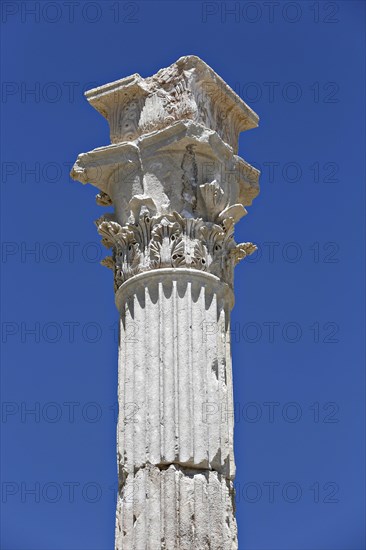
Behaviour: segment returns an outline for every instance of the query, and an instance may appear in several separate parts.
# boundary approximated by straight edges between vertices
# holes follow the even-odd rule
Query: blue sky
[[[236,304],[232,314],[234,391],[236,406],[235,443],[237,470],[237,514],[240,550],[361,550],[365,548],[364,309],[364,153],[365,149],[364,28],[365,4],[359,1],[317,2],[104,2],[2,2],[2,309],[2,514],[1,547],[5,550],[113,550],[116,478],[115,427],[117,379],[117,312],[114,302],[111,273],[97,263],[104,255],[93,221],[103,212],[95,203],[95,189],[70,180],[67,172],[79,153],[109,143],[108,123],[83,99],[82,91],[135,73],[148,76],[186,54],[196,54],[209,64],[260,116],[260,127],[241,135],[239,155],[261,170],[261,192],[236,230],[237,241],[256,241],[260,252],[235,270]]]

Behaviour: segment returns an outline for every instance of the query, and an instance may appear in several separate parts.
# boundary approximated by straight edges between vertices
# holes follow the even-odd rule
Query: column
[[[113,205],[115,212],[102,215],[95,223],[103,243],[112,253],[101,262],[113,271],[116,304],[120,315],[120,336],[118,370],[119,416],[117,434],[119,485],[116,519],[116,550],[233,550],[238,548],[233,485],[235,470],[233,451],[233,394],[230,340],[230,312],[234,304],[233,275],[235,265],[256,249],[252,243],[237,244],[234,239],[234,225],[247,213],[246,208],[258,194],[258,171],[236,155],[239,132],[258,126],[258,117],[203,61],[194,56],[186,56],[147,79],[137,74],[86,92],[87,100],[109,121],[111,144],[79,156],[72,171],[72,178],[98,187],[97,203],[103,206]]]

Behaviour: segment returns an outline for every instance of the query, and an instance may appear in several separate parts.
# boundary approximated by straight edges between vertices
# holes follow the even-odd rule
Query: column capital
[[[137,274],[161,268],[184,268],[205,271],[232,287],[234,265],[257,249],[251,242],[237,244],[234,239],[234,224],[247,214],[246,208],[259,193],[259,171],[235,154],[239,132],[258,125],[258,117],[205,63],[195,56],[187,56],[153,76],[145,79],[135,75],[86,92],[87,100],[109,120],[112,144],[80,155],[71,172],[73,178],[84,183],[90,183],[98,188],[97,203],[103,206],[114,205],[114,211],[99,218],[96,222],[103,244],[113,252],[102,263],[114,271],[115,291],[126,281]]]

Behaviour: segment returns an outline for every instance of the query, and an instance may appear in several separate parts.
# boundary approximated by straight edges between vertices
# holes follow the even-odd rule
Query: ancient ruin
[[[247,213],[246,208],[258,194],[259,171],[237,156],[239,133],[258,126],[258,117],[209,66],[196,56],[186,56],[151,77],[143,78],[136,74],[86,92],[86,98],[109,122],[111,143],[79,156],[72,170],[72,178],[98,187],[97,202],[102,206],[113,205],[115,212],[103,215],[96,221],[97,229],[110,253],[102,263],[113,271],[116,306],[120,312],[118,451],[119,491],[116,521],[116,550],[233,550],[238,548],[234,510],[233,397],[230,339],[230,311],[234,304],[233,277],[235,265],[256,249],[251,242],[237,244],[234,239],[234,225]]]

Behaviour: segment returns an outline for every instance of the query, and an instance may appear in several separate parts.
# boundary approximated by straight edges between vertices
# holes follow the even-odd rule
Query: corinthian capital
[[[109,121],[112,144],[79,156],[71,173],[72,177],[84,183],[88,182],[98,187],[97,203],[103,206],[114,205],[114,214],[100,217],[96,223],[104,245],[113,252],[103,263],[114,271],[115,291],[130,278],[140,273],[161,268],[180,268],[204,271],[212,274],[232,286],[234,265],[256,249],[251,243],[236,244],[234,238],[234,224],[247,214],[246,208],[258,194],[258,171],[236,155],[239,132],[257,126],[258,117],[205,63],[195,56],[188,56],[180,59],[168,68],[160,71],[154,76],[143,79],[138,74],[86,92],[87,100]]]

